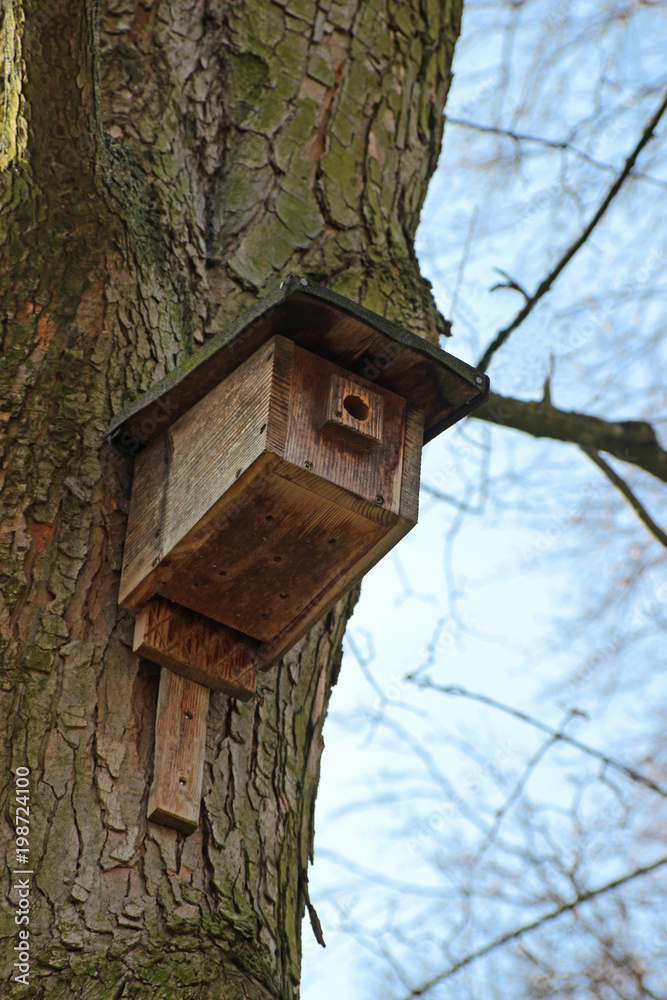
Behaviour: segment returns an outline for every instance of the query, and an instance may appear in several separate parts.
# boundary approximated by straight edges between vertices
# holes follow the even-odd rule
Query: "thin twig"
[[[534,294],[530,297],[511,323],[497,334],[485,351],[475,367],[485,372],[494,354],[507,340],[513,331],[517,329],[532,311],[537,303],[550,289],[559,275],[585,243],[603,217],[629,175],[640,153],[652,137],[654,130],[667,109],[667,94],[665,94],[662,103],[647,125],[633,151],[626,160],[622,170],[610,188],[594,216],[577,239],[568,248],[555,266],[540,284]]]
[[[451,124],[488,134],[494,134],[509,138],[516,142],[528,142],[541,145],[552,149],[571,152],[578,157],[596,168],[616,173],[616,168],[611,164],[601,162],[567,141],[550,140],[545,138],[488,125],[484,125],[468,120],[445,115],[446,121]],[[640,171],[633,171],[629,175],[634,178],[641,179],[658,186],[667,188],[667,182]]]
[[[503,804],[496,812],[492,826],[476,853],[475,857],[477,863],[495,838],[502,822],[509,810],[518,799],[537,766],[552,746],[559,742],[562,728],[572,717],[572,712],[569,712],[557,734],[548,738],[539,748],[527,763],[521,776],[510,793],[505,800]]]
[[[463,697],[483,703],[525,722],[556,739],[573,747],[601,761],[606,765],[624,774],[632,780],[667,798],[667,791],[646,776],[615,759],[569,736],[561,731],[556,730],[546,724],[522,711],[495,700],[483,694],[471,691],[458,685],[440,686],[427,678],[414,682],[419,686],[425,687],[444,694]]]
[[[660,544],[667,548],[667,534],[653,519],[641,502],[628,485],[599,454],[594,448],[580,446],[581,449],[593,463],[597,466],[624,497],[635,512],[638,517]]]
[[[596,889],[580,893],[572,900],[559,906],[533,921],[503,935],[478,949],[456,962],[443,972],[433,977],[421,986],[412,990],[403,1000],[411,1000],[424,994],[476,960],[487,955],[502,946],[537,928],[541,927],[586,902],[619,887],[640,876],[651,873],[667,863],[667,857],[663,857],[649,865],[637,869]]]

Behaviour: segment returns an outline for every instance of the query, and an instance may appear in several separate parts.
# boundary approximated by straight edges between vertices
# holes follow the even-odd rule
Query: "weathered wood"
[[[287,630],[311,602],[376,545],[400,518],[406,401],[383,388],[350,375],[344,369],[299,348],[284,338],[275,336],[137,458],[137,488],[133,492],[120,593],[121,603],[137,611],[156,594],[267,644]],[[320,432],[328,407],[342,405],[349,396],[368,409],[372,450],[358,448],[354,440]],[[161,639],[156,662],[168,663]],[[140,633],[144,656],[155,652]],[[365,423],[346,411],[352,425]],[[149,525],[150,538],[144,539],[141,526]]]
[[[232,518],[226,519],[224,510],[218,528],[205,546],[183,558],[175,557],[170,564],[171,576],[159,584],[159,593],[263,642],[269,641],[290,624],[321,589],[333,585],[340,573],[340,568],[361,557],[388,529],[383,526],[280,476],[270,475],[261,491],[257,486],[248,505]]]
[[[192,679],[241,697],[229,680],[234,670],[266,669],[286,650],[416,523],[423,416],[422,408],[276,336],[172,426],[137,459],[139,474],[130,512],[131,539],[139,541],[140,558],[127,547],[120,592],[124,605],[139,611],[134,648],[141,654]],[[339,413],[349,417],[346,433],[324,434],[322,425],[338,420]],[[141,524],[151,525],[151,539],[141,539]],[[358,447],[357,440],[368,437],[375,447]],[[182,613],[167,610],[182,605]]]
[[[257,673],[256,665],[258,643],[227,628],[212,620],[161,597],[154,597],[139,612],[136,619],[133,651],[199,684],[221,691],[231,697],[247,700],[255,693]]]
[[[154,775],[148,801],[148,820],[171,827],[189,835],[198,827],[203,774],[206,728],[209,700],[209,689],[163,668],[161,672],[155,727],[155,744]]]
[[[154,591],[153,583],[150,575],[151,571],[159,562],[162,550],[162,534],[166,513],[166,494],[168,482],[169,450],[169,437],[163,434],[146,449],[135,463],[130,510],[126,531],[120,587],[118,601],[122,605],[131,592],[134,609],[141,607]]]
[[[403,471],[401,486],[401,508],[403,512],[390,529],[385,533],[359,558],[346,567],[329,587],[315,596],[286,630],[275,636],[271,642],[260,647],[259,669],[266,670],[282,656],[324,615],[403,537],[414,527],[418,519],[419,484],[423,433],[423,412],[418,405],[411,403],[407,409]]]
[[[291,339],[299,346],[338,363],[348,370],[423,406],[425,411],[425,437],[427,441],[484,403],[488,394],[488,378],[463,362],[384,318],[309,279],[290,276],[272,293],[260,301],[201,349],[196,362],[174,372],[115,418],[108,434],[115,445],[134,454],[151,441],[247,359],[273,335],[279,334]]]
[[[119,594],[119,603],[136,611],[159,589],[158,580],[166,573],[170,576],[168,557],[180,558],[193,547],[199,547],[208,522],[220,514],[216,504],[224,495],[229,509],[233,509],[240,491],[237,481],[256,459],[265,464],[271,460],[268,448],[283,450],[285,440],[292,343],[281,338],[268,343],[225,381],[214,389],[137,458]],[[183,542],[176,554],[173,549]]]
[[[326,483],[340,487],[332,494],[344,502],[342,490],[350,497],[366,499],[368,506],[362,509],[366,515],[375,520],[377,508],[400,514],[400,488],[406,401],[399,396],[364,379],[352,377],[345,369],[313,354],[295,347],[287,436],[284,452],[285,459]],[[323,410],[330,396],[330,380],[335,377],[351,389],[356,383],[361,394],[370,402],[371,394],[382,401],[382,435],[375,449],[363,453],[346,439],[322,434]],[[301,477],[304,486],[307,478]]]
[[[332,373],[329,379],[328,393],[321,427],[321,431],[346,445],[370,451],[378,447],[382,441],[383,421],[383,400],[381,395],[371,391],[368,387]]]

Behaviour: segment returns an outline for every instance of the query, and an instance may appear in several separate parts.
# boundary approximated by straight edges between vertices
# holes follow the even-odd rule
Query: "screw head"
[[[307,470],[311,470],[312,468],[312,463],[308,461],[307,460],[304,464],[304,465]]]
[[[375,502],[380,505],[384,504],[384,498],[383,496],[378,494],[375,499]]]

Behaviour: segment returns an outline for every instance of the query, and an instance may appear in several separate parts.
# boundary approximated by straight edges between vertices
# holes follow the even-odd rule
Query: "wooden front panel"
[[[352,494],[395,514],[400,514],[400,491],[406,408],[406,400],[364,379],[350,375],[346,370],[295,346],[285,458],[296,466],[307,469],[324,480],[346,489]],[[381,439],[377,447],[369,451],[360,450],[354,443],[322,432],[322,426],[327,419],[331,396],[331,376],[336,376],[349,385],[358,384],[367,399],[369,393],[382,397],[383,406]]]

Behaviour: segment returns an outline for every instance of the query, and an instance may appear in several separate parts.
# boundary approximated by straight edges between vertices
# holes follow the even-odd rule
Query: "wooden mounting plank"
[[[154,777],[148,800],[148,819],[188,834],[198,828],[203,773],[205,744],[209,699],[209,689],[163,668],[161,672],[156,716]]]
[[[242,700],[249,700],[255,692],[257,673],[256,666],[258,642],[199,614],[162,597],[154,597],[139,612],[136,619],[133,648],[138,654],[195,682]]]

